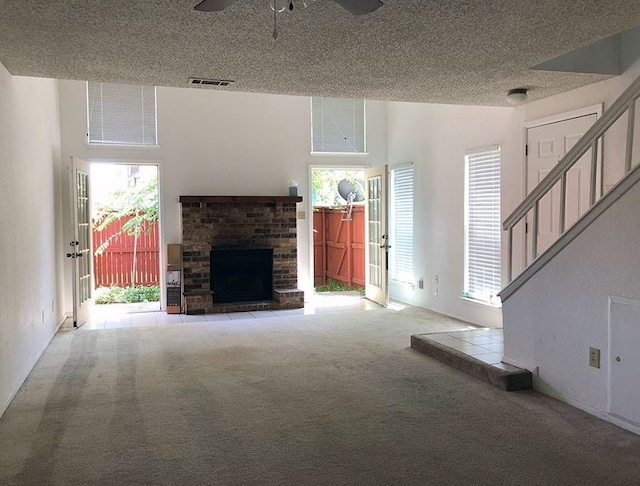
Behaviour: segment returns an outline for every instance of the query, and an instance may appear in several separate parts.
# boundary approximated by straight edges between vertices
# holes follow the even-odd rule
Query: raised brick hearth
[[[304,304],[304,293],[297,288],[296,203],[302,200],[298,197],[199,196],[181,196],[182,216],[182,247],[184,294],[184,312],[190,314],[302,308]],[[216,303],[210,287],[210,254],[212,247],[230,249],[273,249],[273,299],[258,302]]]

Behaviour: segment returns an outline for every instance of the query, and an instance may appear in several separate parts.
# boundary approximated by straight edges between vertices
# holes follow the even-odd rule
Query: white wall
[[[165,243],[179,243],[181,239],[179,195],[288,195],[288,187],[292,178],[299,182],[299,193],[305,200],[297,209],[306,212],[306,219],[298,222],[298,238],[299,287],[310,292],[313,287],[310,278],[310,230],[308,165],[375,165],[386,161],[386,104],[382,102],[367,102],[367,147],[370,155],[339,157],[311,157],[310,98],[179,88],[158,88],[158,148],[138,148],[89,146],[86,142],[86,83],[74,81],[60,81],[63,153],[65,160],[72,155],[91,161],[141,161],[156,162],[160,165],[161,227]]]
[[[503,304],[505,349],[504,361],[534,370],[534,388],[558,397],[588,411],[606,413],[609,365],[608,310],[610,296],[640,299],[640,227],[637,223],[640,204],[640,183],[629,191]],[[590,346],[601,349],[601,369],[590,367],[588,360]]]
[[[415,252],[414,256],[415,280],[424,279],[424,289],[406,287],[393,290],[403,301],[479,324],[501,325],[501,313],[499,309],[461,299],[464,283],[464,220],[465,150],[500,144],[502,148],[502,166],[507,167],[521,162],[514,156],[512,145],[507,139],[514,109],[501,108],[404,103],[388,103],[388,161],[390,165],[414,161],[415,187],[415,206],[414,223]],[[434,295],[435,275],[438,275],[438,296]],[[508,192],[511,185],[503,183],[502,190]]]
[[[48,344],[64,316],[61,290],[64,264],[61,226],[61,195],[60,132],[57,87],[57,81],[32,78],[14,77],[0,63],[0,225],[0,266],[2,277],[0,288],[0,415],[4,412],[10,401]]]

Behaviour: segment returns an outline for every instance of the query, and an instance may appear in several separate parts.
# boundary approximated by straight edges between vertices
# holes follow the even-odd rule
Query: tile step
[[[411,335],[411,347],[415,350],[430,356],[446,364],[477,378],[507,391],[532,390],[532,376],[529,371],[503,364],[503,368],[489,364],[455,349],[430,339],[429,334]]]

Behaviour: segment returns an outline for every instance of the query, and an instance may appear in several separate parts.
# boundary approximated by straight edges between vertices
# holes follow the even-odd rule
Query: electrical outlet
[[[306,212],[304,211],[297,211],[296,216],[298,220],[305,220],[306,218]]]
[[[590,347],[589,350],[589,366],[597,368],[600,368],[600,349],[592,347]]]
[[[421,278],[420,278],[417,283],[418,288],[420,289],[424,289],[424,280]]]
[[[436,296],[438,295],[438,287],[436,286],[433,291],[433,295]]]
[[[437,274],[436,274],[434,278],[434,283],[437,284],[439,283],[439,278]]]

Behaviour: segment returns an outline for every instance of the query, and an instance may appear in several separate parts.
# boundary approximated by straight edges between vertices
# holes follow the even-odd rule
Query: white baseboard
[[[72,317],[73,316],[69,313],[64,313],[60,318],[60,319],[57,324],[56,327],[54,334],[58,332],[62,326],[63,326],[67,319],[71,319]]]
[[[610,414],[608,412],[597,409],[578,401],[566,397],[538,383],[537,387],[534,379],[534,389],[539,392],[565,403],[617,426],[640,436],[640,427]]]
[[[19,379],[17,384],[6,399],[0,405],[0,419],[2,417],[30,374],[37,363],[42,356],[45,350],[47,349],[53,338],[69,316],[65,313],[60,318],[46,344],[38,353],[36,357],[27,369],[23,376]]]

